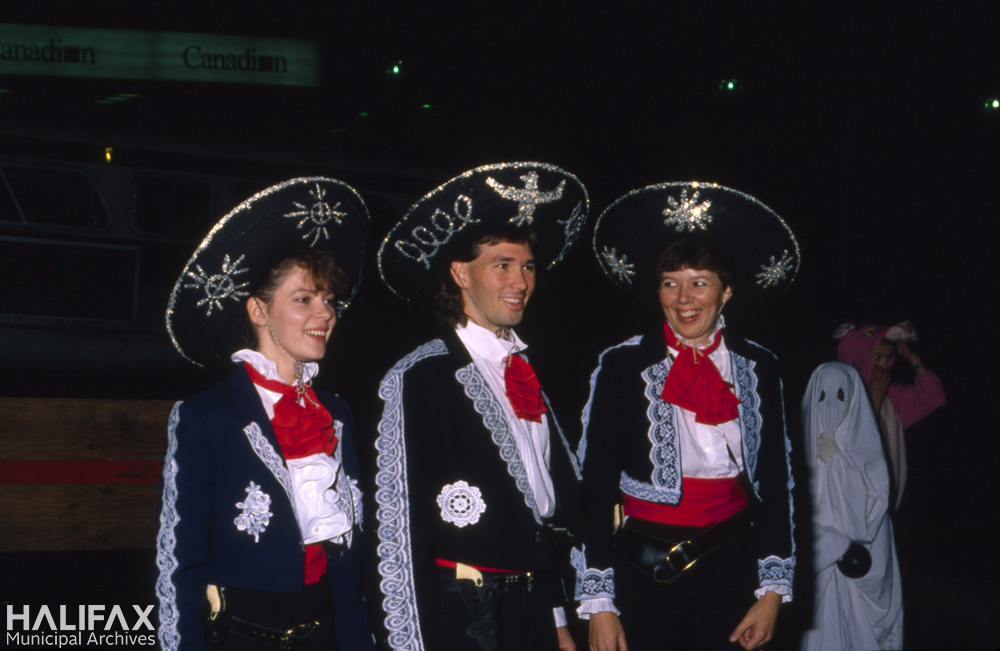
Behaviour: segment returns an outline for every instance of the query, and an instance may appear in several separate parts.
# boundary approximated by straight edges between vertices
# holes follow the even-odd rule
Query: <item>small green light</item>
[[[731,80],[727,85],[727,88],[731,90],[734,89],[735,85]]]
[[[120,92],[119,97],[124,98],[137,98],[140,96],[137,94],[125,93],[121,93]]]
[[[431,109],[432,107],[432,105],[428,104],[424,104],[423,103],[422,108],[427,109]]]
[[[394,65],[392,71],[395,74],[399,74],[400,70],[400,69],[399,65]]]
[[[369,116],[369,114],[370,113],[362,111],[364,112],[359,112],[359,114],[357,115],[364,117]]]
[[[992,107],[995,108],[1000,108],[1000,100],[994,99],[992,102]]]
[[[10,89],[0,89],[0,93],[7,93],[11,92]]]
[[[116,97],[108,97],[107,100],[110,101],[114,102],[121,101],[125,101],[126,98],[122,97],[114,96]]]

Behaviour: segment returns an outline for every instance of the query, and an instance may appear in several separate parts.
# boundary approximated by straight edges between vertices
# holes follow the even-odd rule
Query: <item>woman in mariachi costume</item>
[[[338,317],[356,293],[371,236],[365,204],[353,189],[331,178],[297,178],[269,188],[236,207],[213,228],[186,265],[172,292],[166,317],[168,331],[180,355],[203,367],[237,363],[225,381],[175,406],[170,419],[163,472],[157,548],[160,643],[163,649],[371,649],[374,645],[359,587],[360,493],[351,410],[340,397],[310,387]]]
[[[579,179],[559,168],[541,163],[511,163],[481,167],[459,176],[418,201],[386,237],[379,254],[379,269],[386,284],[403,298],[432,306],[442,324],[440,336],[406,355],[386,374],[379,391],[385,406],[378,426],[376,491],[379,576],[388,646],[399,651],[463,650],[512,651],[572,649],[563,606],[567,599],[558,568],[568,565],[569,547],[557,548],[567,529],[577,530],[580,469],[523,352],[528,347],[513,331],[530,299],[536,276],[560,262],[578,237],[587,217],[588,197]]]
[[[584,474],[584,546],[574,551],[580,616],[589,619],[591,649],[724,649],[737,640],[749,650],[771,639],[779,604],[790,599],[794,563],[791,515],[791,477],[782,390],[774,355],[759,345],[727,334],[721,312],[730,299],[754,304],[787,288],[799,267],[799,248],[790,229],[776,214],[751,196],[714,184],[670,183],[638,189],[617,200],[601,215],[595,228],[594,247],[602,268],[617,285],[652,304],[667,317],[663,325],[603,351],[591,379],[591,393],[583,415],[584,434],[578,451]]]

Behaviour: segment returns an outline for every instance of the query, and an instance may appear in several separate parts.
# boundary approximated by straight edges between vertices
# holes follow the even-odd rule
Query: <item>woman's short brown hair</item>
[[[330,251],[323,249],[309,248],[286,258],[273,267],[252,292],[251,296],[266,305],[270,304],[278,287],[282,284],[294,268],[302,268],[320,292],[331,292],[336,297],[347,297],[351,288],[351,280],[349,274],[338,264]],[[259,348],[256,331],[246,313],[245,318],[247,341],[254,349]]]
[[[712,249],[702,242],[687,238],[682,238],[661,250],[656,256],[652,270],[652,276],[653,286],[658,290],[664,273],[672,272],[687,269],[708,270],[716,273],[721,281],[723,289],[734,286],[734,274],[729,271],[720,258]]]
[[[453,328],[467,325],[467,317],[464,311],[464,303],[461,289],[453,279],[449,267],[440,283],[439,288],[434,300],[433,308],[436,316],[441,323]],[[508,228],[483,237],[473,243],[452,260],[459,262],[470,262],[478,258],[484,246],[491,246],[501,243],[524,244],[534,247],[537,243],[537,237],[534,232],[522,229]]]

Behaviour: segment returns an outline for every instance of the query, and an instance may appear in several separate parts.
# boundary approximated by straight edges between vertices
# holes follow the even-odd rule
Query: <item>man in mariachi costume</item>
[[[788,288],[799,266],[799,247],[787,224],[754,197],[711,183],[665,183],[630,192],[606,209],[595,226],[594,251],[607,277],[660,313],[663,325],[603,351],[591,379],[591,393],[583,414],[583,436],[578,452],[584,475],[584,547],[573,551],[580,616],[590,620],[590,646],[601,651],[659,649],[728,649],[736,641],[749,650],[771,639],[779,604],[791,599],[794,558],[791,513],[792,483],[781,380],[774,355],[759,345],[728,333],[721,312],[728,301],[753,306]]]
[[[386,375],[379,389],[385,408],[378,426],[376,494],[379,574],[388,643],[393,650],[511,650],[573,648],[565,623],[556,539],[573,529],[577,514],[579,468],[523,352],[527,347],[512,330],[520,321],[535,284],[535,275],[560,263],[579,236],[589,210],[586,190],[576,177],[556,167],[536,162],[481,166],[454,179],[418,201],[388,235],[379,252],[380,273],[388,286],[401,297],[432,305],[444,326],[440,336],[403,357]]]
[[[173,407],[169,425],[163,472],[157,550],[160,645],[165,651],[212,649],[374,649],[360,587],[359,534],[362,523],[352,412],[342,398],[310,386],[337,318],[356,293],[370,238],[369,217],[364,203],[353,189],[331,178],[297,178],[269,188],[235,208],[214,227],[187,264],[171,293],[166,325],[179,354],[196,364],[213,368],[238,362],[223,382]]]

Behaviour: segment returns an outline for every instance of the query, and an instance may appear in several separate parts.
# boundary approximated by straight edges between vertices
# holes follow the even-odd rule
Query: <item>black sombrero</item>
[[[421,198],[391,230],[381,245],[378,257],[379,269],[382,279],[393,292],[407,300],[431,301],[453,259],[474,242],[487,235],[509,228],[531,230],[539,240],[533,251],[537,266],[542,269],[550,268],[562,260],[577,240],[588,215],[589,201],[585,187],[575,176],[557,167],[542,163],[520,162],[483,166],[460,175]]]
[[[340,181],[319,177],[293,179],[266,189],[239,205],[215,225],[187,263],[173,289],[166,314],[166,326],[175,347],[187,359],[201,366],[226,361],[233,352],[246,345],[243,325],[246,299],[272,268],[287,257],[310,247],[329,250],[351,279],[350,295],[336,298],[338,315],[347,307],[357,290],[370,239],[370,221],[366,206],[355,190]]]
[[[685,236],[703,243],[719,255],[735,276],[735,296],[751,302],[786,291],[796,275],[800,264],[799,246],[790,228],[777,214],[752,196],[717,184],[690,182],[679,182],[654,185],[632,191],[611,204],[596,221],[594,236],[594,251],[605,274],[618,285],[643,298],[652,297],[651,271],[655,256],[665,247]]]

